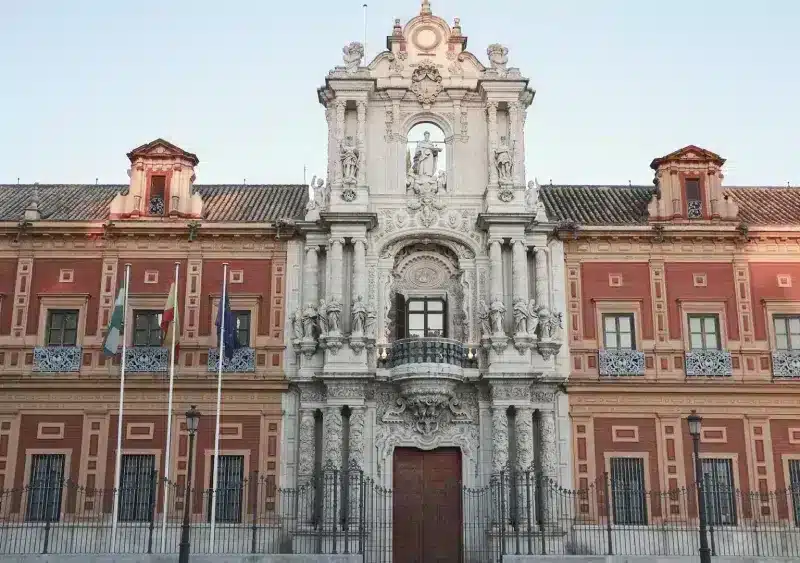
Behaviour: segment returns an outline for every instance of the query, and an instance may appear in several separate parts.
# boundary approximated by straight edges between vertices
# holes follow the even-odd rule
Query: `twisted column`
[[[555,496],[554,488],[559,482],[558,473],[559,466],[557,449],[555,412],[551,410],[541,410],[540,415],[540,432],[541,464],[543,476],[542,482],[544,486],[542,493],[542,517],[545,523],[551,523],[558,516],[555,512]]]

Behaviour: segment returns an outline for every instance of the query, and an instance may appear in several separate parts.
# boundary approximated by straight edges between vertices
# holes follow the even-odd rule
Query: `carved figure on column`
[[[492,427],[492,469],[493,473],[498,473],[507,469],[508,457],[508,427],[507,408],[495,405],[491,407]]]
[[[352,136],[347,136],[342,142],[340,153],[342,168],[343,184],[356,184],[358,179],[359,155],[359,151],[354,141]]]
[[[298,341],[302,339],[304,335],[303,318],[303,312],[299,306],[292,317],[293,332],[295,341]]]
[[[364,468],[364,456],[365,442],[364,437],[365,415],[365,409],[362,407],[355,407],[351,410],[350,419],[349,439],[350,443],[349,446],[350,468],[356,467],[363,470]]]
[[[310,479],[313,471],[314,455],[314,440],[315,422],[313,410],[306,408],[300,408],[299,444],[298,475],[301,480]]]
[[[352,42],[343,47],[343,61],[345,64],[345,70],[349,73],[355,73],[358,69],[364,56],[364,46],[359,42]]]
[[[505,335],[503,327],[506,308],[501,299],[500,296],[495,296],[490,306],[490,313],[492,328],[494,335]]]
[[[513,305],[513,315],[515,326],[515,334],[521,336],[527,336],[527,329],[528,315],[527,304],[523,298],[517,298]]]
[[[320,299],[317,309],[318,319],[318,323],[320,331],[321,336],[327,335],[328,331],[328,326],[327,305],[325,299]]]
[[[340,323],[342,307],[336,296],[332,296],[326,308],[328,323],[328,333],[333,333],[335,334],[340,332]]]
[[[366,337],[372,339],[376,339],[375,331],[376,327],[377,315],[374,305],[370,304],[366,312],[366,317],[364,331]]]
[[[501,137],[499,145],[495,149],[495,163],[498,174],[498,182],[502,185],[506,185],[513,184],[513,159],[512,150],[506,141],[506,137]]]
[[[360,294],[356,299],[352,306],[352,334],[363,334],[366,322],[366,307]]]
[[[308,302],[304,310],[302,317],[304,339],[308,340],[312,340],[315,338],[314,331],[316,324],[317,312],[312,303]]]
[[[537,335],[537,331],[539,323],[539,310],[535,299],[530,299],[528,303],[528,324],[527,326],[529,335],[535,338]]]
[[[491,335],[490,312],[485,300],[481,299],[478,306],[478,316],[481,333],[481,339],[488,339]]]

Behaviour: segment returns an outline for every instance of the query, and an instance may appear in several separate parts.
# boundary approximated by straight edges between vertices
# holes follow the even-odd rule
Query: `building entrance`
[[[393,563],[459,563],[462,547],[462,520],[461,451],[456,448],[442,448],[430,451],[424,451],[413,448],[396,448],[394,452],[393,469]]]

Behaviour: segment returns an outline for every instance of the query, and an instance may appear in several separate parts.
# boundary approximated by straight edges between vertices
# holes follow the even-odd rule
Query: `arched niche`
[[[434,112],[421,112],[409,116],[402,125],[402,129],[405,133],[401,139],[404,144],[403,156],[404,162],[401,168],[405,173],[407,192],[414,193],[414,185],[420,185],[416,192],[436,193],[443,195],[452,191],[453,186],[447,184],[447,178],[453,178],[453,161],[454,155],[452,126],[446,118]]]

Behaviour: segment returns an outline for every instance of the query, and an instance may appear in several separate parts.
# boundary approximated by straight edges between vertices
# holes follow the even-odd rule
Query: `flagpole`
[[[222,380],[223,367],[225,324],[227,296],[228,263],[223,263],[223,292],[219,307],[221,312],[220,317],[220,325],[218,333],[219,349],[217,383],[216,416],[215,428],[214,457],[212,491],[211,490],[212,499],[210,529],[210,552],[214,554],[214,543],[216,519],[217,490],[218,486],[219,452],[221,406]]]
[[[179,329],[180,317],[178,313],[179,309],[178,299],[179,291],[179,270],[180,262],[175,262],[174,285],[174,311],[172,323],[172,330],[170,362],[167,419],[165,454],[163,477],[164,486],[163,491],[163,497],[161,547],[161,552],[166,553],[166,538],[168,513],[169,491],[169,482],[171,459],[171,439],[173,412],[173,403],[176,345],[176,335]]]
[[[129,285],[131,264],[126,262],[125,268],[123,311],[122,351],[121,356],[120,383],[117,436],[114,487],[111,548],[112,552],[116,552],[116,541],[119,512],[119,495],[121,472],[123,421],[124,391],[126,362],[127,338],[124,329],[125,316],[127,315],[127,309],[129,290]]]

